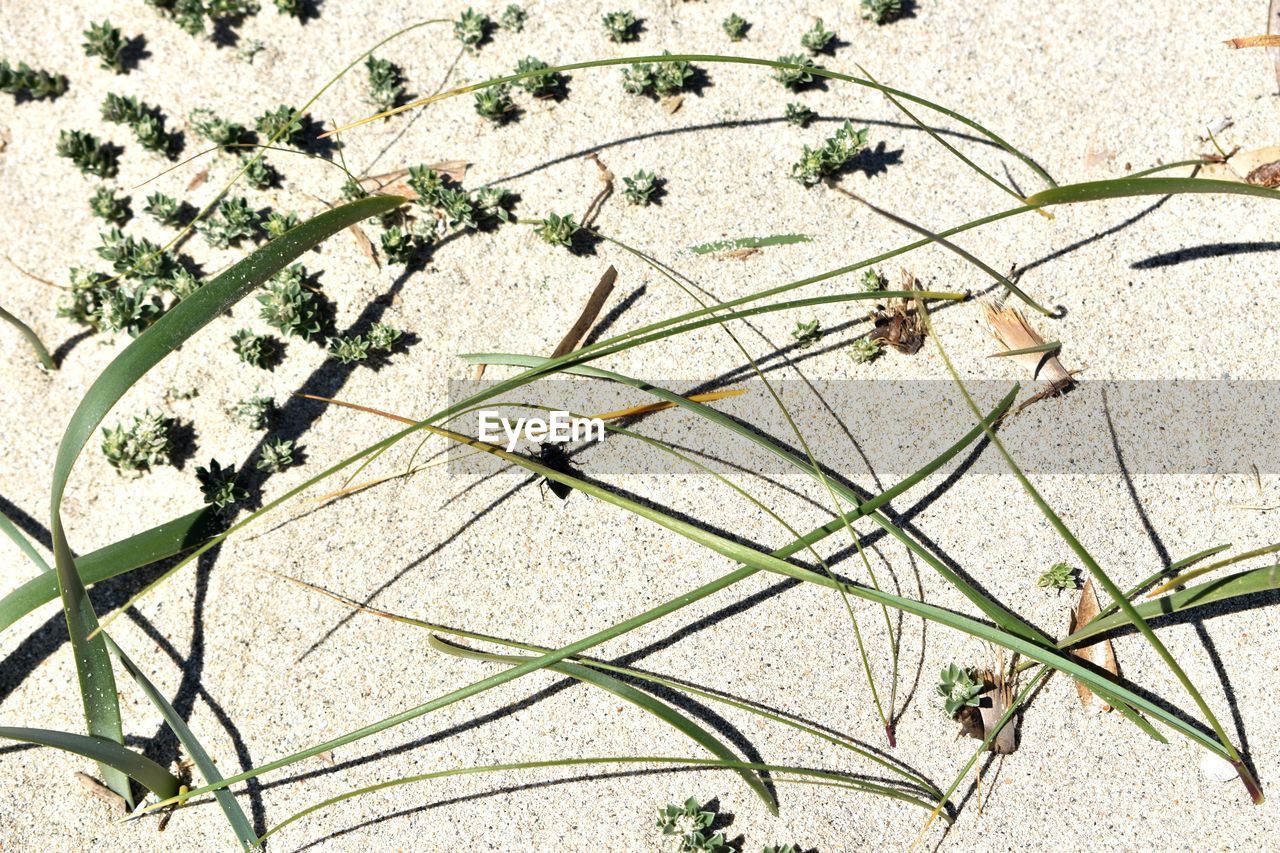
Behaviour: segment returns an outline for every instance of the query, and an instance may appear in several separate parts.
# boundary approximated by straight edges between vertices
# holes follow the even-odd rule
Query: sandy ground
[[[576,493],[563,507],[511,472],[479,482],[435,469],[323,508],[299,501],[184,571],[114,627],[114,635],[179,706],[226,774],[251,767],[418,704],[495,671],[431,651],[419,629],[361,616],[270,576],[272,569],[423,619],[555,646],[583,636],[727,572],[730,565],[657,528]],[[593,150],[619,175],[649,167],[670,180],[660,210],[606,203],[598,227],[661,258],[718,238],[803,231],[814,242],[769,249],[744,261],[684,254],[678,268],[725,299],[879,253],[913,238],[841,196],[787,180],[788,164],[847,117],[868,125],[886,166],[843,181],[876,202],[936,229],[1009,207],[1011,200],[940,149],[871,91],[839,85],[793,98],[758,68],[707,65],[709,85],[674,114],[619,90],[617,68],[574,74],[566,103],[534,103],[519,122],[497,131],[481,124],[465,98],[348,134],[347,164],[376,172],[445,158],[470,160],[468,187],[498,180],[522,193],[521,213],[581,212],[598,185]],[[647,24],[639,45],[623,49],[604,41],[597,3],[527,3],[528,27],[458,61],[451,80],[469,82],[507,69],[528,52],[554,62],[669,48],[771,57],[791,52],[816,13],[847,42],[828,64],[851,72],[860,61],[881,79],[977,118],[1032,154],[1061,181],[1099,179],[1198,154],[1203,122],[1231,115],[1224,146],[1275,144],[1274,74],[1260,53],[1226,51],[1220,41],[1260,30],[1260,3],[1102,4],[921,2],[915,16],[879,30],[858,20],[854,3],[774,3],[752,12],[750,40],[731,46],[718,29],[733,3],[631,3]],[[184,467],[123,481],[91,446],[77,467],[64,507],[71,543],[82,553],[199,506],[194,467],[212,457],[243,464],[261,437],[229,421],[224,407],[258,387],[287,406],[278,430],[300,434],[309,462],[269,481],[268,499],[390,430],[370,416],[286,400],[302,387],[406,414],[432,412],[466,371],[455,354],[479,350],[549,353],[609,262],[621,271],[613,304],[641,289],[614,332],[687,311],[689,298],[613,245],[577,258],[514,226],[448,243],[419,274],[373,269],[344,234],[305,258],[336,305],[339,330],[378,315],[418,338],[383,370],[336,370],[319,348],[291,341],[287,361],[270,375],[237,363],[226,339],[257,314],[248,300],[148,375],[117,409],[117,417],[155,405],[194,425],[198,449]],[[244,122],[278,102],[301,103],[345,61],[408,22],[460,10],[432,2],[328,3],[305,28],[266,9],[240,31],[266,46],[251,67],[162,21],[144,4],[13,2],[0,7],[2,55],[68,73],[73,89],[54,103],[0,104],[0,247],[12,263],[54,282],[91,257],[98,227],[86,207],[93,184],[52,154],[58,128],[89,128],[126,146],[119,182],[127,188],[164,167],[97,114],[106,91],[143,94],[181,127],[189,110],[204,106]],[[1276,379],[1274,209],[1258,201],[1204,197],[1121,201],[1019,218],[963,238],[964,245],[998,269],[1030,265],[1023,287],[1067,314],[1045,328],[1093,378]],[[827,788],[783,786],[777,819],[731,774],[548,770],[430,782],[349,801],[287,829],[272,849],[654,849],[654,809],[669,801],[716,797],[747,849],[788,841],[823,850],[905,847],[925,816],[914,807]],[[1182,739],[1156,745],[1116,715],[1084,715],[1069,681],[1052,678],[1021,723],[1019,751],[985,771],[980,812],[971,787],[955,829],[930,841],[958,849],[1260,849],[1275,845],[1276,803],[1250,807],[1240,786],[1204,779],[1198,750]],[[540,673],[355,744],[269,775],[242,800],[256,822],[270,826],[309,804],[363,784],[457,766],[579,755],[699,754],[681,735],[614,697]],[[600,649],[605,657],[751,698],[882,747],[843,609],[834,595],[760,576]],[[1044,494],[1121,585],[1214,543],[1253,548],[1275,539],[1274,514],[1226,506],[1209,475],[1122,476],[1114,472],[1038,476]],[[15,333],[0,328],[0,495],[44,547],[53,452],[76,401],[127,339],[84,338],[54,314],[54,292],[0,264],[4,303],[65,354],[61,371],[42,374]],[[1014,609],[1051,633],[1065,629],[1068,598],[1035,587],[1035,576],[1069,553],[1009,476],[965,476],[935,494],[941,475],[894,504],[915,532]],[[160,835],[152,822],[121,825],[72,778],[89,762],[48,750],[0,747],[0,842],[6,850],[228,849],[234,841],[214,805],[183,810]],[[1272,606],[1160,632],[1272,788],[1280,762],[1280,713],[1274,700],[1280,613]],[[59,608],[50,603],[0,636],[0,723],[78,731],[83,722]],[[976,640],[906,622],[897,756],[944,786],[974,749],[937,710],[933,674],[950,661],[981,664],[991,653]],[[841,350],[866,329],[861,308],[830,308],[823,325],[842,329],[810,351],[785,350],[796,316],[769,315],[742,339],[781,378],[946,377],[935,348],[857,368]],[[618,486],[770,549],[790,539],[771,520],[692,474],[613,477]],[[740,367],[743,358],[716,329],[610,358],[608,367],[653,378],[707,381]],[[714,723],[770,762],[863,770],[855,756],[731,710]],[[965,376],[1011,380],[1017,368],[985,358],[992,348],[974,304],[939,312],[936,323]],[[81,55],[79,31],[107,14],[128,34],[145,33],[148,56],[125,78],[97,70]],[[249,198],[310,214],[339,193],[337,169],[275,154],[285,188]],[[414,92],[432,91],[458,52],[444,27],[409,34],[380,53],[404,65]],[[964,611],[965,601],[899,547],[879,538],[871,559],[904,590]],[[1178,708],[1192,705],[1145,643],[1128,636],[1117,643],[1123,673]],[[930,287],[983,290],[990,282],[953,255],[930,248],[903,261]],[[174,756],[157,714],[121,676],[129,743],[167,761]],[[823,519],[811,482],[750,485],[798,529]],[[338,84],[313,110],[323,120],[363,116],[362,73]],[[1035,176],[990,147],[950,136],[983,165],[1032,192]],[[890,680],[884,631],[874,608],[858,607],[881,685]],[[0,592],[17,587],[33,570],[9,542],[0,543]],[[803,131],[778,120],[789,99],[812,104],[824,121]],[[829,463],[873,491],[873,475],[851,449]],[[195,239],[187,249],[212,272],[243,253],[208,251]],[[230,166],[212,160],[210,180],[190,200],[209,201]],[[180,193],[198,165],[162,177],[153,187]],[[118,583],[98,599],[103,612],[137,587]],[[164,403],[167,388],[200,388],[198,398]],[[375,466],[389,473],[409,457],[403,448]],[[816,294],[858,286],[846,277],[809,290]],[[1197,252],[1197,247],[1243,243],[1246,252]],[[969,426],[958,406],[948,412],[956,436]],[[807,430],[835,430],[830,416],[801,423]],[[1201,430],[1171,414],[1170,430]],[[161,235],[139,216],[134,233]],[[1125,434],[1121,447],[1158,439]]]

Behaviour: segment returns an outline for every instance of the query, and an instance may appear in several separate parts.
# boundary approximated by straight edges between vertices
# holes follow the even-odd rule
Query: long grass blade
[[[0,307],[0,319],[10,324],[24,337],[36,355],[37,359],[45,370],[57,370],[57,365],[51,355],[38,336],[26,323],[2,307]]]
[[[553,665],[549,669],[606,691],[655,716],[691,739],[720,759],[734,762],[740,759],[725,744],[696,722],[650,694],[641,691],[607,674],[579,664],[563,661]],[[525,656],[505,655],[482,652],[431,635],[427,640],[433,648],[451,655],[493,662],[519,664],[536,659]],[[778,802],[756,773],[743,770],[738,774],[762,801],[771,814],[778,815]]]
[[[1275,543],[1270,545],[1251,550],[1180,574],[1148,593],[1148,597],[1156,597],[1177,587],[1184,585],[1189,581],[1230,565],[1259,556],[1280,552],[1280,543]]]
[[[162,799],[177,796],[180,781],[159,764],[112,741],[97,737],[53,730],[18,727],[0,726],[0,738],[50,747],[73,753],[89,758],[127,778],[132,778]]]
[[[0,530],[36,565],[37,569],[43,573],[52,573],[53,569],[36,549],[28,537],[4,514],[0,513]]]
[[[208,754],[187,724],[161,692],[155,687],[147,677],[107,634],[102,633],[104,640],[109,650],[133,679],[146,697],[158,710],[207,782],[221,781],[222,777]],[[257,838],[252,825],[231,793],[224,789],[215,792],[215,796],[243,849],[247,851],[256,848]]]

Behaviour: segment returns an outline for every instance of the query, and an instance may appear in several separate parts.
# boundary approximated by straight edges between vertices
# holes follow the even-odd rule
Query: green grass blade
[[[4,514],[0,513],[0,529],[36,566],[43,573],[52,573],[53,569],[36,549],[28,537],[20,531],[14,523]]]
[[[173,556],[206,540],[217,531],[219,524],[217,510],[207,507],[76,558],[76,567],[83,583],[87,586]],[[0,599],[0,633],[38,607],[58,597],[57,580],[50,567],[48,573],[30,579]]]
[[[613,757],[552,759],[450,769],[396,779],[367,786],[340,794],[310,806],[274,826],[260,838],[261,842],[308,815],[349,799],[394,787],[447,777],[553,767],[594,766],[604,764],[645,764],[668,765],[714,769],[746,770],[793,774],[799,776],[838,782],[838,786],[900,800],[924,809],[931,809],[932,805],[899,790],[834,772],[800,767],[775,765],[763,763],[661,756],[611,756]],[[797,781],[779,777],[777,781]]]
[[[548,668],[606,691],[655,716],[691,739],[720,759],[727,761],[737,761],[739,757],[721,741],[696,722],[655,697],[602,672],[579,664],[563,661]],[[456,656],[501,663],[520,664],[537,658],[480,652],[431,635],[427,640],[434,649]],[[763,783],[759,774],[741,769],[738,774],[763,802],[772,815],[778,815],[778,804],[773,795]]]
[[[126,347],[92,384],[68,422],[56,456],[50,501],[50,522],[57,579],[78,676],[89,734],[123,744],[123,732],[111,662],[103,639],[97,635],[98,622],[82,582],[60,517],[61,503],[75,460],[112,407],[138,379],[213,319],[304,252],[338,230],[406,203],[404,199],[376,195],[326,211],[270,242],[207,283],[160,318]],[[104,782],[131,803],[131,795],[126,777],[109,766],[103,766]]]
[[[171,704],[146,676],[107,634],[102,633],[109,650],[161,714],[207,782],[219,782],[222,777],[206,751],[185,722]],[[243,849],[247,851],[256,848],[257,838],[252,825],[232,794],[224,789],[215,792],[215,796]]]
[[[1280,200],[1280,191],[1253,184],[1201,178],[1151,177],[1128,177],[1064,185],[1042,191],[1027,198],[1028,206],[1047,206],[1151,195],[1173,195],[1191,193],[1202,193],[1248,195],[1273,200]]]
[[[1280,550],[1280,543],[1275,543],[1223,559],[1202,567],[1188,571],[1178,575],[1150,592],[1148,596],[1155,597],[1176,587],[1185,585],[1189,581],[1230,565],[1260,556],[1276,553]]]
[[[649,610],[545,655],[538,659],[490,677],[370,725],[228,778],[219,787],[250,779],[385,730],[580,653],[705,598],[757,573],[758,569],[742,566],[721,577]],[[830,520],[799,539],[773,552],[774,557],[787,557],[800,552],[837,531],[843,530],[848,523],[888,503],[898,495],[928,477],[979,437],[984,430],[977,425],[948,450],[890,489],[858,505],[857,509],[844,517]],[[1013,397],[1008,396],[1004,408],[993,411],[984,423],[990,423],[1002,416]],[[207,786],[191,793],[197,796],[215,789]]]
[[[0,730],[0,738],[46,746],[73,753],[95,760],[101,765],[111,767],[116,773],[135,780],[162,799],[174,797],[179,790],[179,780],[159,764],[112,741],[96,737],[53,730],[2,726]]]
[[[0,306],[0,319],[10,324],[23,336],[34,351],[42,367],[50,371],[58,369],[56,363],[38,336],[27,324]]]
[[[1141,603],[1135,609],[1143,619],[1152,619],[1175,614],[1249,595],[1280,589],[1280,566],[1273,565],[1234,574],[1202,583],[1155,600]],[[1063,640],[1061,645],[1068,647],[1130,625],[1129,619],[1122,613],[1113,613],[1093,620]]]

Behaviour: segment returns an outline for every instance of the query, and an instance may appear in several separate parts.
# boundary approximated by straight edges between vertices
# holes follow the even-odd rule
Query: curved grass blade
[[[107,634],[103,633],[103,637],[108,649],[137,684],[144,694],[160,712],[167,724],[194,762],[207,782],[220,781],[222,777],[206,751],[185,722],[164,696],[155,687],[146,676]],[[243,849],[252,851],[257,845],[257,839],[253,827],[232,794],[224,789],[215,792],[215,796]]]
[[[1148,597],[1156,597],[1186,583],[1191,580],[1224,567],[1246,560],[1280,551],[1280,543],[1274,543],[1217,561],[1208,565],[1182,573],[1148,593]]]
[[[27,341],[35,353],[38,360],[43,368],[50,371],[57,370],[57,364],[34,331],[27,324],[0,306],[0,318],[15,328]]]
[[[217,531],[219,524],[217,511],[210,506],[108,545],[76,559],[76,567],[83,583],[87,586],[176,555],[206,540]],[[47,574],[38,575],[24,583],[0,599],[0,633],[38,607],[58,597],[57,579],[46,563]]]
[[[720,759],[734,762],[740,759],[727,746],[698,723],[677,711],[668,704],[609,675],[579,664],[562,661],[547,668],[606,691],[655,716],[691,739]],[[505,655],[481,652],[431,635],[428,640],[432,648],[456,656],[493,662],[518,664],[537,659],[525,656]],[[763,802],[771,814],[778,815],[778,804],[773,795],[763,783],[759,774],[741,769],[738,774]]]
[[[43,573],[49,573],[53,571],[44,558],[36,549],[28,537],[20,531],[14,523],[4,514],[0,512],[0,529],[37,567]]]
[[[705,598],[757,573],[757,568],[742,566],[725,575],[642,613],[545,655],[538,659],[482,680],[370,725],[228,778],[218,788],[256,777],[393,727],[580,653]],[[890,502],[897,496],[925,479],[953,458],[982,434],[982,426],[976,426],[952,447],[895,486],[864,502],[846,516],[832,519],[799,539],[773,552],[774,557],[791,556],[834,533],[844,529],[848,523]],[[1003,415],[1013,398],[1008,396],[1003,409],[993,410],[984,423],[991,423]],[[207,786],[192,792],[192,796],[207,793],[215,788]]]
[[[1137,605],[1135,609],[1143,619],[1152,619],[1175,614],[1249,595],[1280,589],[1280,566],[1273,565],[1234,574],[1202,583],[1173,593],[1162,598]],[[1062,642],[1063,647],[1068,647],[1131,625],[1124,613],[1114,613],[1095,619],[1067,637]]]
[[[838,786],[889,797],[930,810],[931,805],[899,790],[836,772],[752,762],[660,756],[614,756],[612,757],[552,759],[451,769],[405,777],[359,788],[327,799],[308,807],[274,826],[259,838],[260,843],[295,822],[313,813],[352,798],[390,788],[425,781],[456,776],[553,767],[590,766],[605,764],[651,764],[782,773],[838,782]],[[797,781],[779,777],[777,781]],[[157,805],[147,809],[151,811],[161,807]]]
[[[582,656],[573,656],[571,660],[578,664],[648,682],[731,707],[792,728],[846,749],[917,785],[930,796],[941,797],[941,791],[924,777],[853,742],[833,735],[794,719],[764,709],[749,700],[739,701],[723,694],[633,668],[618,666]],[[510,640],[473,631],[458,629],[375,608],[333,592],[286,575],[279,576],[305,589],[321,594],[358,611],[416,627],[473,640],[492,643],[544,655],[555,650],[544,646]]]
[[[1257,185],[1204,178],[1150,177],[1126,177],[1122,178],[1070,184],[1051,188],[1029,196],[1026,203],[1031,206],[1051,206],[1148,195],[1173,195],[1191,193],[1235,194],[1252,196],[1280,201],[1280,191]]]
[[[137,380],[214,318],[324,238],[352,224],[402,205],[404,199],[376,195],[326,211],[271,241],[196,290],[191,296],[174,306],[126,347],[92,384],[68,422],[56,456],[50,500],[50,523],[58,588],[61,595],[89,734],[123,744],[123,733],[112,666],[103,639],[98,635],[98,622],[81,579],[61,519],[61,503],[75,460],[112,407]],[[106,785],[132,804],[128,782],[124,775],[109,766],[102,767]]]
[[[162,799],[174,797],[179,791],[179,780],[157,763],[114,742],[97,737],[59,731],[32,728],[0,726],[0,738],[46,746],[73,753],[95,760],[101,765],[111,767],[116,773],[135,780]]]

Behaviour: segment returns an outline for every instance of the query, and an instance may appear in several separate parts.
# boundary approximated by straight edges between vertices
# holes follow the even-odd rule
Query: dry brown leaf
[[[875,327],[868,335],[871,340],[879,341],[906,355],[914,354],[922,348],[926,330],[919,314],[906,299],[895,298],[890,300],[887,308],[882,308],[872,313],[871,318]],[[902,283],[899,289],[903,291],[917,290],[915,277],[904,268],[901,272]]]
[[[988,670],[981,673],[980,678],[989,688],[982,696],[985,701],[978,708],[982,724],[984,739],[989,735],[1009,707],[1013,700],[1012,691],[1008,683]],[[988,747],[991,752],[1004,755],[1013,753],[1017,746],[1016,741],[1015,722],[1012,718],[999,732]]]
[[[1271,146],[1234,154],[1227,163],[1212,163],[1204,167],[1200,173],[1200,177],[1240,182],[1246,180],[1245,175],[1249,175],[1261,168],[1280,160],[1280,146]]]
[[[994,306],[987,303],[984,307],[985,318],[993,335],[1007,352],[1045,345],[1044,339],[1031,327],[1023,314],[1015,308]],[[1057,356],[1051,352],[1037,352],[1011,356],[1014,361],[1031,372],[1034,379],[1044,378],[1050,382],[1051,389],[1056,391],[1068,388],[1074,383],[1069,372],[1064,368]]]
[[[194,190],[202,185],[207,181],[209,174],[208,168],[196,173],[185,189],[189,192]]]
[[[353,224],[348,226],[348,230],[352,233],[362,254],[366,256],[374,265],[375,267],[380,269],[380,265],[372,244],[369,238],[358,224]]]
[[[128,810],[124,799],[100,781],[80,771],[76,771],[74,775],[87,792],[109,804],[123,812]]]
[[[1247,183],[1270,188],[1280,187],[1280,159],[1260,166],[1249,172],[1245,179]]]
[[[681,94],[667,99],[662,103],[668,114],[673,114],[679,110],[683,104],[684,98]]]
[[[1229,39],[1225,43],[1234,49],[1261,47],[1280,47],[1280,35],[1269,34]]]
[[[1114,652],[1114,648],[1109,638],[1090,645],[1077,647],[1071,650],[1072,655],[1096,666],[1115,676],[1119,675],[1118,667]],[[1097,616],[1100,610],[1092,579],[1087,579],[1081,591],[1080,598],[1070,617],[1068,633],[1074,632]],[[1112,707],[1101,700],[1083,682],[1075,680],[1076,687],[1082,706],[1088,711],[1095,710],[1111,711]]]
[[[745,260],[745,259],[761,252],[761,249],[754,247],[747,247],[724,252],[716,257],[727,259]]]

